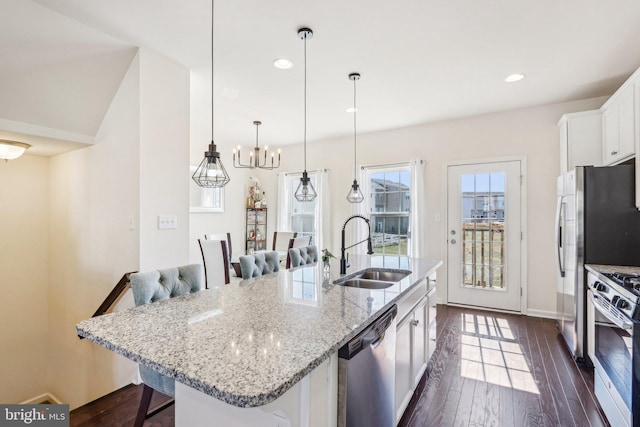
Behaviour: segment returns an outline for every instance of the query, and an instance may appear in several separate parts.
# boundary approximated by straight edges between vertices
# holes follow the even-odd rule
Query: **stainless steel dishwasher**
[[[338,407],[338,427],[359,427],[363,426],[372,427],[388,427],[394,424],[395,356],[397,307],[394,305],[364,330],[341,348],[338,353],[339,358]]]

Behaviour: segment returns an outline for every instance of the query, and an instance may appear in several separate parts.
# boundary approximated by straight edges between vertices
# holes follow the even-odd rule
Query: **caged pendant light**
[[[217,150],[214,140],[214,69],[213,65],[214,51],[214,1],[212,0],[211,7],[211,141],[202,161],[191,178],[201,187],[210,188],[223,187],[231,180],[220,158],[220,154]]]
[[[264,147],[264,157],[262,161],[260,159],[260,149],[258,143],[258,127],[263,123],[259,121],[254,121],[253,123],[256,127],[256,143],[252,153],[250,153],[249,162],[248,164],[243,164],[240,155],[240,146],[238,146],[237,157],[237,164],[236,161],[236,150],[233,151],[233,166],[236,168],[245,168],[254,169],[258,168],[262,169],[271,170],[280,167],[280,150],[278,150],[278,155],[277,164],[274,164],[275,151],[272,151],[271,156],[271,164],[269,165],[267,161],[268,153],[267,146]]]
[[[348,202],[353,203],[360,203],[365,199],[359,187],[357,179],[357,163],[356,159],[357,155],[357,143],[356,120],[357,111],[356,104],[356,82],[361,77],[359,73],[352,73],[348,76],[353,82],[353,114],[354,136],[354,178],[352,186],[348,193],[346,198]]]
[[[313,34],[312,30],[308,28],[300,28],[298,31],[298,35],[304,42],[304,171],[300,179],[300,183],[295,192],[294,196],[298,201],[303,202],[313,201],[316,198],[317,194],[308,176],[306,168],[306,164],[307,114],[307,65],[306,56],[307,58],[306,49],[307,39],[312,38]]]

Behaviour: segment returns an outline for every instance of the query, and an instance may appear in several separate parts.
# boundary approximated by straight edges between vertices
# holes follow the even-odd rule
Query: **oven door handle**
[[[606,300],[591,292],[588,292],[590,299],[599,313],[600,313],[617,326],[623,329],[630,329],[633,327],[633,323],[623,318],[622,316],[614,306]],[[620,317],[617,317],[614,313],[618,314]]]

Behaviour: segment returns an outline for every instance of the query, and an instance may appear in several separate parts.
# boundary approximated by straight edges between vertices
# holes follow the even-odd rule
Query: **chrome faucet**
[[[340,274],[346,274],[346,269],[348,266],[347,261],[345,257],[345,250],[367,241],[367,248],[368,246],[367,254],[371,255],[374,253],[372,247],[370,227],[370,220],[361,215],[351,215],[344,223],[341,232],[341,247],[340,270]],[[368,229],[368,235],[367,239],[363,240],[345,248],[345,228],[348,222],[355,218],[359,218],[363,220],[367,223]]]

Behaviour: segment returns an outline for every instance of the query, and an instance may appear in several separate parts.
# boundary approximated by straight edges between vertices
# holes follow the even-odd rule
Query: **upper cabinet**
[[[602,109],[603,164],[608,165],[612,165],[620,163],[633,157],[635,153],[636,124],[636,120],[634,96],[634,84],[625,84],[603,105]]]
[[[589,165],[598,166],[602,165],[602,114],[600,110],[588,111],[563,115],[558,124],[560,131],[560,174],[564,173],[572,169],[577,166],[585,166]]]
[[[636,208],[640,209],[640,67],[625,82],[607,101],[599,110],[565,114],[558,123],[560,130],[560,166],[561,174],[579,165],[600,165],[607,166],[619,164],[635,158],[636,196]],[[600,154],[595,153],[594,147],[600,143]],[[599,125],[595,122],[599,118]]]

